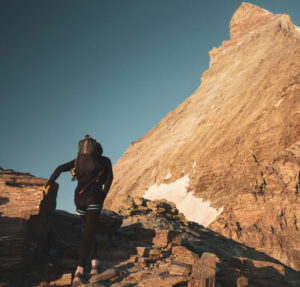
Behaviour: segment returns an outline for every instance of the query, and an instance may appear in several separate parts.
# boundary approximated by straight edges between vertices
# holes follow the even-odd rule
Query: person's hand
[[[50,185],[46,185],[39,188],[39,189],[45,192],[43,193],[46,195],[47,195],[49,191],[50,187]]]

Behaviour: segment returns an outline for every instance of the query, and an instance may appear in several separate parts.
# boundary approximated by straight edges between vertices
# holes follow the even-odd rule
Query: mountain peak
[[[230,38],[233,39],[238,37],[250,31],[255,29],[260,26],[265,24],[271,20],[275,15],[272,13],[255,5],[245,2],[243,2],[237,9],[234,13],[230,22]]]
[[[294,26],[287,14],[273,14],[252,4],[244,3],[235,11],[230,24],[231,40],[222,42],[221,46],[210,51],[210,65],[208,70],[203,73],[200,87],[187,99],[171,112],[153,129],[129,147],[123,156],[114,166],[114,182],[105,202],[105,206],[117,210],[128,209],[129,196],[138,196],[153,200],[163,198],[173,202],[179,210],[190,220],[206,226],[228,237],[266,253],[294,269],[300,270],[300,259],[294,246],[300,246],[300,198],[298,194],[300,162],[299,102],[300,80],[300,29]]]

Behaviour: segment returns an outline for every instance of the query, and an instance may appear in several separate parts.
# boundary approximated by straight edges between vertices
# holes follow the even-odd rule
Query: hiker
[[[97,274],[100,266],[97,257],[96,228],[99,215],[103,205],[103,203],[112,183],[113,175],[111,162],[109,158],[102,156],[103,151],[102,146],[88,135],[86,135],[84,140],[80,141],[79,144],[77,158],[67,163],[58,166],[52,174],[45,187],[48,188],[52,185],[62,172],[71,171],[74,176],[77,177],[78,183],[75,192],[74,200],[75,202],[77,212],[84,221],[84,229],[79,249],[79,255],[78,266],[75,273],[73,284],[86,282],[84,275],[84,270],[87,259],[90,258],[92,267],[91,274]]]

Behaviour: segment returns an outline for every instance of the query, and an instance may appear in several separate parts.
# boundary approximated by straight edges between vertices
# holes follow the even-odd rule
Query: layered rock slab
[[[23,271],[31,266],[34,261],[48,244],[48,234],[52,213],[56,205],[56,195],[58,186],[55,184],[46,197],[39,188],[46,183],[46,179],[37,178],[27,173],[21,173],[10,170],[0,170],[0,223],[1,227],[0,232],[0,261],[1,279],[12,274],[18,275],[18,271]]]
[[[189,176],[189,185],[187,190],[204,201],[209,201],[212,208],[223,211],[210,226],[224,235],[267,253],[295,269],[299,270],[299,203],[298,193],[299,181],[299,162],[298,155],[300,135],[300,43],[299,28],[293,25],[288,15],[273,14],[254,5],[243,3],[235,12],[230,23],[230,31],[231,39],[223,42],[221,46],[210,51],[210,68],[202,74],[202,83],[195,93],[170,113],[155,127],[140,139],[132,143],[114,167],[115,180],[105,206],[117,211],[125,208],[128,204],[128,196],[143,196],[147,190],[154,185],[171,184],[184,177]],[[197,210],[197,206],[191,204],[191,208]]]

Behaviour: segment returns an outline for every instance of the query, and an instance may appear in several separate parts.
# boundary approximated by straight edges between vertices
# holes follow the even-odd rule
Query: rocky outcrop
[[[127,198],[129,205],[118,214],[109,210],[103,210],[99,218],[97,232],[98,255],[103,270],[98,274],[91,276],[87,267],[88,282],[84,286],[188,286],[203,285],[211,287],[218,286],[296,286],[300,279],[299,274],[281,263],[265,254],[231,240],[196,223],[187,221],[183,214],[178,211],[174,203],[164,201],[151,201],[140,198]],[[4,170],[0,172],[1,202],[1,243],[0,247],[1,261],[1,269],[0,286],[40,287],[44,286],[71,286],[73,274],[77,264],[78,256],[77,252],[84,223],[79,216],[60,210],[54,210],[57,185],[45,196],[38,188],[47,181],[27,174]]]
[[[270,257],[264,254],[228,239],[195,223],[187,222],[173,205],[165,201],[147,201],[140,198],[132,198],[131,203],[131,208],[123,212],[123,223],[121,227],[109,233],[99,230],[97,234],[98,249],[102,270],[98,275],[88,276],[88,283],[81,286],[167,286],[195,286],[194,284],[212,287],[217,286],[292,286],[296,287],[300,279],[299,274]],[[52,247],[56,252],[56,256],[50,256],[48,264],[38,272],[40,279],[32,282],[32,286],[70,286],[72,279],[72,273],[76,266],[76,261],[73,248],[70,244],[64,244],[72,237],[72,243],[79,239],[73,224],[78,220],[78,216],[64,212],[58,211],[54,213],[53,234],[57,241]],[[119,217],[115,213],[113,221]]]
[[[282,152],[276,157],[270,160],[261,160],[255,157],[252,164],[249,168],[251,172],[246,180],[248,188],[238,194],[224,209],[222,213],[210,227],[214,230],[239,242],[244,243],[277,259],[287,264],[298,271],[300,267],[300,238],[299,225],[300,212],[299,195],[298,193],[300,181],[300,142],[298,142]]]
[[[10,170],[0,170],[0,223],[1,227],[0,232],[0,280],[12,274],[16,275],[19,271],[23,271],[27,268],[30,268],[34,262],[32,262],[42,254],[48,243],[48,234],[52,213],[56,205],[56,194],[58,186],[55,184],[46,197],[43,192],[39,188],[46,183],[46,180],[35,177],[27,173],[21,173]]]
[[[144,196],[149,199],[159,199],[164,198],[175,203],[179,211],[183,213],[188,220],[193,220],[243,244],[257,249],[277,259],[296,270],[300,270],[299,255],[300,221],[298,188],[299,190],[299,160],[300,120],[299,116],[300,70],[300,41],[299,28],[293,25],[288,15],[273,14],[254,5],[243,3],[235,12],[230,23],[230,40],[223,42],[221,46],[210,51],[210,68],[202,74],[201,86],[185,101],[169,114],[155,127],[140,139],[132,143],[114,167],[115,180],[105,204],[106,208],[118,211],[127,208],[130,204],[128,197]]]

